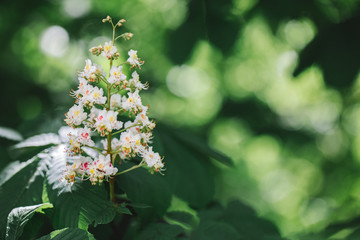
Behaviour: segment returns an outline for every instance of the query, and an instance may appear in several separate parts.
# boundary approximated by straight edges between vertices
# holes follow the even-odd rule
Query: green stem
[[[98,148],[99,147],[90,146],[86,145],[86,147],[88,147],[92,149],[102,151],[100,152],[107,151],[106,149]]]
[[[115,190],[115,183],[114,178],[112,178],[109,180],[110,186],[110,200],[116,205]]]
[[[110,160],[112,164],[113,167],[114,165],[114,161],[111,146],[112,137],[112,133],[110,132],[107,137],[107,154],[111,155],[110,156]],[[110,199],[116,206],[115,191],[115,183],[114,178],[111,178],[109,182],[110,186]],[[110,110],[111,92],[111,84],[109,84],[106,80],[107,84],[107,105],[106,110],[108,111]],[[113,27],[113,46],[115,43],[115,30],[116,26],[111,22],[111,23]],[[113,63],[113,61],[111,58],[110,63],[109,78],[110,76],[110,71],[112,67]]]
[[[128,127],[120,130],[116,132],[112,133],[112,135],[115,135],[125,131],[133,127],[140,126],[142,125],[140,124],[135,124],[133,125]]]
[[[115,175],[115,176],[120,175],[133,170],[143,166],[146,164],[142,161],[139,165],[136,165],[130,168],[116,174]]]

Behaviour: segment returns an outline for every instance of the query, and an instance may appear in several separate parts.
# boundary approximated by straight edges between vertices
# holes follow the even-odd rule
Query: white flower
[[[89,177],[90,180],[93,185],[99,182],[99,183],[103,182],[104,178],[107,179],[112,176],[113,176],[117,173],[118,169],[112,166],[110,158],[110,155],[106,155],[106,157],[102,155],[99,155],[94,161],[93,163],[89,165],[87,170],[86,173]]]
[[[81,145],[79,141],[78,140],[76,135],[69,134],[69,142],[70,146],[68,150],[70,153],[71,154],[77,154],[81,152]]]
[[[103,56],[109,59],[116,58],[118,56],[117,49],[113,44],[112,42],[105,42],[104,50],[102,51],[101,56]]]
[[[78,140],[82,145],[93,146],[94,146],[94,143],[91,138],[91,129],[90,129],[86,126],[83,128],[78,128],[77,134]]]
[[[84,68],[83,72],[80,73],[80,76],[86,78],[86,79],[90,79],[91,75],[95,73],[96,71],[96,66],[92,65],[92,63],[90,59],[87,59],[85,60],[86,64]]]
[[[95,119],[94,118],[95,122],[94,126],[101,136],[104,136],[113,130],[122,128],[123,123],[122,122],[117,120],[117,116],[118,112],[115,112],[111,110],[109,111],[103,110],[99,110]]]
[[[142,145],[141,144],[141,136],[135,132],[127,130],[127,131],[121,133],[120,138],[120,144],[125,155],[134,153],[133,154],[133,155],[137,154]]]
[[[161,170],[161,168],[165,165],[162,163],[162,159],[158,153],[154,152],[153,153],[152,147],[149,148],[144,150],[141,154],[148,167],[153,167],[156,171]]]
[[[88,100],[91,102],[99,104],[105,104],[107,99],[107,97],[103,96],[103,90],[102,88],[94,87],[92,90],[91,94],[91,98]]]
[[[80,83],[79,87],[77,91],[73,91],[72,95],[76,98],[77,98],[79,104],[83,104],[85,106],[92,106],[96,103],[97,104],[105,104],[105,103],[107,99],[103,94],[103,89],[95,86],[95,87],[89,84],[85,83]]]
[[[91,131],[86,125],[85,128],[77,128],[75,133],[69,133],[68,135],[69,139],[69,143],[70,145],[68,150],[70,154],[79,154],[81,151],[81,147],[85,145],[88,146],[93,146],[95,145],[91,138],[90,133],[91,135]]]
[[[142,84],[140,81],[138,73],[135,70],[132,74],[132,78],[130,79],[126,89],[129,90],[137,89],[141,90],[144,89],[144,90],[148,89],[148,84]]]
[[[95,160],[93,164],[96,165],[98,171],[102,172],[105,176],[111,176],[116,174],[118,170],[116,167],[113,167],[111,162],[110,155],[106,155],[106,157],[102,155],[98,155],[100,156]]]
[[[85,60],[86,64],[82,72],[79,73],[79,77],[89,81],[94,82],[97,80],[99,74],[100,75],[104,75],[103,71],[101,66],[94,63],[94,64],[92,63],[90,59],[87,59]]]
[[[85,174],[87,171],[89,165],[91,164],[92,160],[90,157],[79,156],[79,157],[73,159],[73,163],[72,164],[68,164],[65,171],[64,179],[68,181],[70,184],[74,183],[76,175],[82,178],[83,178]]]
[[[82,89],[82,87],[86,86],[84,85],[89,85],[87,84],[87,80],[83,77],[79,76],[78,78],[79,84],[78,89]]]
[[[117,66],[119,67],[112,66],[111,70],[110,71],[110,76],[108,80],[109,83],[113,84],[120,85],[121,82],[126,80],[126,76],[122,71],[122,66]]]
[[[142,109],[143,105],[142,106],[141,98],[139,94],[139,90],[135,90],[135,92],[131,93],[132,92],[128,92],[128,98],[125,96],[123,96],[122,103],[122,108],[128,111],[134,110],[132,111],[136,112]]]
[[[155,123],[149,120],[148,116],[146,115],[147,113],[148,107],[143,105],[142,110],[139,114],[136,115],[134,122],[137,123],[141,124],[141,125],[146,127],[150,129],[151,130],[155,128]]]
[[[152,133],[153,132],[149,131],[144,132],[143,130],[143,126],[139,126],[139,122],[133,121],[135,122],[127,121],[124,126],[126,128],[130,128],[126,131],[130,131],[134,136],[136,134],[140,136],[142,145],[146,146],[148,142],[149,143],[150,143],[152,138]],[[134,127],[131,127],[132,126]]]
[[[128,52],[129,58],[127,59],[127,63],[128,61],[132,67],[139,67],[144,63],[138,58],[137,54],[137,51],[136,51],[132,49]]]
[[[88,113],[84,112],[83,107],[80,103],[79,105],[75,105],[71,107],[67,113],[65,115],[66,117],[65,122],[70,126],[77,126],[83,123],[83,121],[87,118],[87,114]]]

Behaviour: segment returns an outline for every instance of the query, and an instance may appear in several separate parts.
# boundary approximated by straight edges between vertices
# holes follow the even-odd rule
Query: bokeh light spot
[[[198,73],[196,69],[186,65],[176,66],[171,69],[168,74],[166,80],[167,85],[170,91],[177,96],[187,98],[191,97],[195,97],[208,86],[206,77],[203,75]]]
[[[64,55],[68,47],[69,41],[69,36],[66,30],[64,28],[55,25],[48,28],[42,32],[40,42],[40,47],[43,52],[48,55],[56,57],[60,57]]]
[[[64,0],[62,5],[63,9],[64,12],[71,17],[76,18],[83,16],[88,13],[91,8],[91,1],[89,0]]]

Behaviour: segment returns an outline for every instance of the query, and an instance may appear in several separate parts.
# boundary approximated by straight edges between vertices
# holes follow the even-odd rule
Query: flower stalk
[[[96,47],[92,47],[90,51],[93,55],[104,57],[109,61],[109,73],[105,73],[100,65],[95,64],[89,59],[85,60],[85,68],[78,74],[79,85],[77,90],[70,93],[76,100],[74,104],[65,115],[65,122],[76,131],[69,134],[69,142],[67,149],[69,156],[67,168],[64,177],[71,185],[77,180],[89,179],[93,185],[108,181],[110,186],[110,200],[116,205],[115,188],[115,176],[126,173],[146,165],[149,171],[162,171],[164,164],[159,154],[155,152],[149,144],[152,137],[152,131],[156,124],[148,118],[148,106],[143,106],[140,95],[140,91],[148,89],[148,83],[143,84],[137,71],[144,62],[138,56],[136,50],[129,49],[127,61],[116,65],[116,62],[122,54],[118,52],[114,42],[120,38],[127,40],[132,39],[133,33],[124,33],[116,37],[116,28],[122,26],[125,20],[120,20],[115,26],[109,16],[102,21],[112,24],[113,32],[112,41]],[[130,161],[137,156],[143,159],[140,163],[119,173],[116,165],[122,164],[124,160]],[[83,148],[88,147],[98,152],[98,156],[87,156]],[[129,121],[123,122],[118,120],[118,113],[128,113]],[[100,143],[104,148],[98,147],[99,143],[95,143],[91,137],[97,134],[104,138]],[[123,71],[125,64],[129,65],[131,77],[126,76]],[[103,81],[106,85],[104,89],[96,85]],[[112,92],[113,87],[117,90]]]

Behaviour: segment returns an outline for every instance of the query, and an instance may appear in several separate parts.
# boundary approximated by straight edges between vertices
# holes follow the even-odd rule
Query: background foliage
[[[83,67],[85,58],[89,57],[88,48],[104,41],[110,30],[99,21],[107,15],[127,19],[126,28],[135,34],[134,40],[123,44],[124,49],[135,48],[146,62],[140,75],[150,83],[151,88],[144,96],[144,102],[150,105],[152,115],[159,123],[156,143],[159,150],[166,158],[166,177],[148,175],[140,170],[118,178],[118,190],[126,192],[129,199],[142,208],[129,207],[141,220],[133,216],[125,215],[116,218],[111,224],[101,225],[96,214],[90,213],[93,218],[76,220],[72,225],[54,216],[66,216],[60,199],[57,203],[50,189],[47,197],[54,206],[43,209],[46,214],[27,212],[34,215],[25,227],[47,219],[39,231],[45,235],[51,230],[59,229],[58,236],[89,235],[83,230],[70,229],[84,224],[97,239],[109,239],[112,233],[130,238],[135,235],[142,238],[164,234],[163,239],[190,236],[194,239],[225,236],[229,239],[262,239],[267,236],[308,239],[353,239],[359,234],[358,225],[360,210],[360,154],[359,95],[360,17],[358,0],[273,1],[257,0],[196,1],[192,0],[155,0],[117,1],[67,0],[14,1],[6,0],[0,4],[0,22],[1,42],[0,69],[3,77],[0,98],[2,109],[1,126],[18,130],[23,136],[10,134],[16,141],[41,133],[53,133],[52,144],[60,144],[55,134],[63,124],[63,116],[74,100],[66,93],[76,86],[76,70]],[[7,167],[0,177],[1,206],[0,211],[0,222],[3,227],[12,208],[31,206],[44,202],[44,187],[56,184],[47,173],[49,166],[42,155],[33,157],[42,149],[28,146],[25,150],[8,150],[16,142],[1,137],[0,167],[5,168],[13,159],[20,160]],[[9,175],[24,181],[29,177],[35,183],[8,195],[7,189],[15,189]],[[222,155],[210,149],[204,140],[213,148],[231,158],[233,165]],[[136,181],[139,177],[146,179],[148,186]],[[6,129],[0,129],[1,136],[10,136]],[[74,206],[78,213],[86,211],[79,206]],[[113,216],[105,216],[99,220],[105,222]],[[11,175],[11,169],[21,172]],[[151,193],[155,198],[144,196]]]

